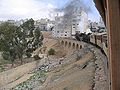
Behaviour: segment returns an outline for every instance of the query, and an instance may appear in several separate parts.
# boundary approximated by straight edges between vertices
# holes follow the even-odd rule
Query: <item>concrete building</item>
[[[36,26],[34,27],[39,27],[41,30],[46,31],[51,31],[51,30],[54,26],[55,22],[46,18],[47,19],[44,19],[36,20],[34,24]]]
[[[47,20],[49,19],[42,19],[35,21],[35,24],[34,22],[35,27],[39,27],[41,30],[45,30],[46,32],[47,28]]]
[[[13,24],[17,26],[23,25],[22,24],[26,21],[22,19],[20,20],[10,20],[4,21],[0,21],[0,24],[6,22],[12,23]]]
[[[100,18],[99,22],[89,22],[89,28],[90,28],[92,32],[105,32],[106,30],[105,25],[101,17]]]
[[[73,18],[72,31],[72,35],[75,35],[77,33],[82,33],[87,32],[88,26],[88,17],[87,13],[83,10],[80,11],[82,12],[76,13],[76,14],[75,18]]]
[[[76,11],[75,11],[72,17],[70,18],[72,18],[71,21],[69,20],[64,16],[56,16],[55,19],[55,26],[53,32],[52,30],[53,34],[53,37],[58,37],[69,38],[73,37],[76,33],[85,32],[87,31],[88,27],[88,18],[87,13],[83,10],[79,10],[81,11],[78,10]]]
[[[15,24],[17,26],[18,26],[22,25],[25,21],[23,19],[15,21],[14,25]]]
[[[98,26],[104,28],[105,28],[105,25],[102,18],[100,16],[100,21],[98,22]]]
[[[63,38],[71,37],[71,26],[68,25],[68,23],[64,24],[64,20],[63,16],[56,16],[55,19],[55,24],[54,28],[52,32],[52,36],[55,37],[65,37]]]
[[[47,24],[47,31],[52,31],[54,27],[55,23],[55,21],[51,20],[53,21],[49,20]]]

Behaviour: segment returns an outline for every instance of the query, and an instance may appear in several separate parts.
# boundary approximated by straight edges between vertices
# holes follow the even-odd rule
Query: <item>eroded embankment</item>
[[[46,58],[44,64],[38,66],[38,67],[28,74],[31,75],[29,79],[27,78],[28,80],[20,84],[13,88],[13,90],[108,90],[108,85],[107,70],[107,66],[106,68],[107,63],[107,59],[99,50],[92,46],[88,45],[86,45],[86,47],[80,50],[74,51],[70,54],[65,57],[57,59],[57,60],[50,58]],[[12,86],[13,84],[17,84],[14,82],[7,85],[6,86]],[[20,80],[19,78],[17,81]],[[7,90],[6,88],[5,90]]]

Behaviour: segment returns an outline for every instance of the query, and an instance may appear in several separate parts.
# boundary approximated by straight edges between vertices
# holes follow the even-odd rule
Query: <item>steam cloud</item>
[[[62,26],[63,30],[67,27],[65,26],[71,26],[72,24],[73,17],[74,18],[75,18],[77,14],[78,16],[83,9],[86,13],[88,13],[92,10],[91,9],[88,5],[84,5],[86,4],[82,1],[84,0],[70,0],[64,7],[60,9],[56,9],[56,11],[60,12],[64,12],[64,14],[62,24],[61,22],[59,26]]]

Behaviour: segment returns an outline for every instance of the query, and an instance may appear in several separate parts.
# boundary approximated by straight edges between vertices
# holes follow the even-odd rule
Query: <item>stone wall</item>
[[[71,50],[70,49],[74,50],[78,50],[84,48],[85,44],[84,42],[79,41],[72,39],[65,39],[63,38],[62,40],[62,38],[58,41],[60,41],[60,43],[64,48],[65,49]]]

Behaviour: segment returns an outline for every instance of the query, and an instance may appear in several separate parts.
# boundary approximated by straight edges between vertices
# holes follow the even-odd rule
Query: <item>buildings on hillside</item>
[[[7,22],[9,22],[17,26],[19,26],[23,24],[24,22],[28,20],[29,19],[24,19],[26,20],[20,19],[22,20],[7,20]]]
[[[51,31],[53,29],[55,22],[46,18],[46,19],[35,20],[34,25],[36,26],[34,27],[39,27],[41,30],[46,31]],[[29,19],[22,19],[20,20],[7,20],[7,22],[11,23],[17,26],[20,26],[21,25]],[[4,22],[6,21],[0,21],[0,24]]]
[[[41,30],[46,31],[51,31],[54,26],[55,22],[50,20],[46,18],[47,19],[44,19],[36,20],[34,24],[35,24],[35,27],[39,27]]]
[[[0,21],[0,24],[6,22],[12,23],[13,24],[17,26],[19,26],[25,22],[27,20],[20,19],[22,20],[10,20],[4,21]]]
[[[55,37],[71,37],[71,27],[72,26],[68,25],[68,23],[64,23],[64,19],[63,16],[58,16],[58,14],[55,18],[55,25],[52,31],[52,36]]]
[[[106,32],[106,28],[103,21],[101,17],[100,18],[99,22],[93,22],[89,21],[89,28],[90,28],[92,32],[97,32],[101,33],[102,32]]]
[[[76,11],[75,11],[71,18],[71,20],[68,19],[67,16],[58,16],[58,14],[55,18],[55,26],[52,32],[53,37],[58,37],[69,38],[73,37],[76,33],[85,32],[86,32],[86,31],[88,28],[88,17],[87,13],[83,10],[78,10]]]
[[[106,28],[105,30],[105,26],[101,17],[99,22],[90,22],[92,21],[88,20],[88,16],[86,12],[83,10],[77,10],[75,11],[74,12],[72,16],[67,15],[65,16],[61,16],[57,15],[55,18],[55,20],[51,20],[46,18],[46,19],[35,20],[35,24],[34,22],[35,27],[39,27],[42,31],[50,31],[52,32],[52,36],[54,37],[58,37],[69,38],[74,37],[76,33],[91,33],[91,31],[94,32],[105,32]],[[29,19],[22,20],[24,19],[17,21],[13,20],[9,20],[7,21],[16,25],[16,26],[20,26],[22,24]],[[0,21],[0,23],[3,23],[3,21]],[[68,17],[70,18],[67,18]]]
[[[86,12],[82,10],[78,15],[77,13],[74,19],[73,17],[72,28],[72,35],[75,35],[77,33],[83,33],[87,31],[88,27],[88,16]]]

